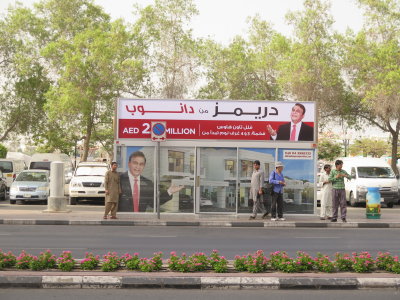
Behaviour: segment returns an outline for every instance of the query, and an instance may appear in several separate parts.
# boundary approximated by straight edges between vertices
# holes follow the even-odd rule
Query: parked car
[[[353,158],[342,158],[343,162],[344,162],[343,169],[351,175],[352,179],[350,180],[345,179],[345,189],[347,202],[350,202],[351,206],[356,206],[360,203],[365,203],[366,201],[367,187],[378,187],[381,197],[381,202],[391,209],[398,198],[398,179],[388,163],[382,159],[376,158],[368,158],[370,157],[362,158],[355,157]]]
[[[0,171],[0,200],[4,201],[6,198],[7,187],[4,177],[3,179],[3,174],[1,170]]]
[[[49,194],[49,172],[46,170],[24,170],[18,175],[12,184],[10,188],[10,204],[16,204],[16,200],[27,202],[47,201]]]
[[[104,182],[106,172],[109,170],[109,165],[105,163],[101,162],[80,162],[77,167],[71,180],[69,188],[70,205],[75,205],[79,200],[84,199],[101,199],[104,201],[105,197],[105,193]]]
[[[21,171],[23,171],[26,167],[24,161],[22,160],[8,158],[6,159],[0,159],[0,171],[2,171],[7,187],[8,191],[9,190],[12,183]]]

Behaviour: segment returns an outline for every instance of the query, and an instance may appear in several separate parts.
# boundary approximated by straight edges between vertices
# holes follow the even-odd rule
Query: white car
[[[104,181],[106,172],[109,170],[109,165],[105,163],[99,162],[81,162],[77,167],[71,180],[69,187],[70,205],[74,205],[81,199],[105,199],[105,194]]]

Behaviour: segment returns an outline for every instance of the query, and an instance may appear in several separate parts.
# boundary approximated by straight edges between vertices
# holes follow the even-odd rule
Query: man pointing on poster
[[[303,104],[297,102],[293,107],[290,114],[291,122],[284,124],[279,126],[278,130],[273,129],[269,123],[267,126],[267,130],[270,135],[271,140],[278,140],[301,141],[313,141],[313,136],[314,128],[306,124],[302,121],[305,115],[306,110]]]

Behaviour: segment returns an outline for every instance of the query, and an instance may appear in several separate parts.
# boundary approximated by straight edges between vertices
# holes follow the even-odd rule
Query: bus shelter
[[[314,214],[316,210],[316,162],[317,156],[316,143],[317,127],[315,102],[238,101],[203,100],[117,99],[115,125],[115,157],[121,177],[122,193],[119,206],[119,212],[156,213],[156,191],[159,187],[160,213],[190,213],[197,214],[206,213],[233,214],[250,213],[253,201],[249,197],[250,182],[254,160],[259,160],[267,180],[277,161],[284,163],[285,184],[284,197],[284,214]]]

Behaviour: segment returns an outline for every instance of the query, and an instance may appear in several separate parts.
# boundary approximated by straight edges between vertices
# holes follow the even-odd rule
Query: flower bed
[[[180,272],[200,272],[204,271],[221,273],[230,272],[247,272],[251,273],[272,272],[296,273],[301,272],[353,272],[364,273],[378,271],[382,271],[400,274],[400,264],[398,256],[394,256],[387,252],[379,252],[375,259],[367,252],[354,253],[350,255],[345,253],[336,253],[332,260],[326,255],[319,253],[314,257],[302,251],[298,251],[295,257],[291,257],[284,251],[271,252],[267,258],[262,250],[235,257],[233,261],[229,261],[215,249],[208,255],[199,251],[189,256],[183,253],[179,256],[176,252],[171,252],[168,260],[162,261],[163,252],[156,252],[152,258],[140,257],[139,253],[119,255],[115,252],[107,252],[100,261],[100,256],[92,253],[86,253],[85,258],[80,260],[74,259],[71,251],[63,251],[58,258],[48,250],[41,252],[38,257],[22,251],[17,257],[11,252],[4,253],[0,248],[0,270],[9,269],[29,269],[34,271],[56,269],[67,272],[74,270],[100,270],[104,272],[111,272],[119,270],[125,270],[151,272],[162,270]]]

